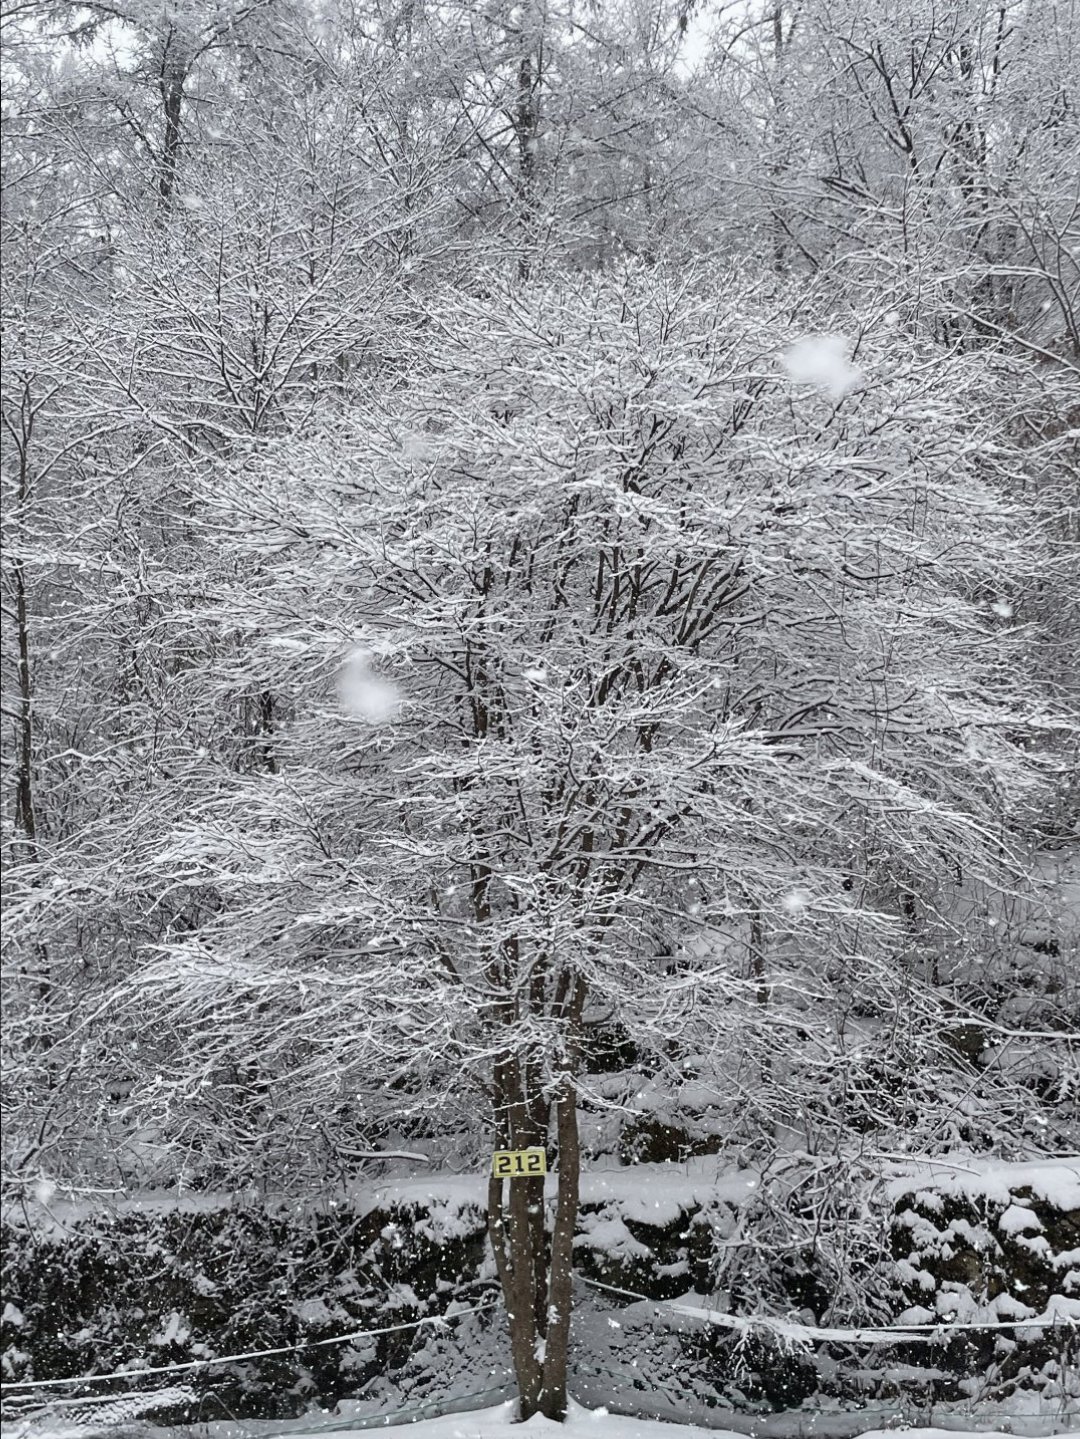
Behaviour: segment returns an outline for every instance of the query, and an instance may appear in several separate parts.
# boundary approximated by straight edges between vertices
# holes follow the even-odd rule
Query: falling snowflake
[[[847,356],[847,342],[843,336],[832,334],[806,336],[789,348],[782,357],[782,363],[787,374],[794,383],[811,385],[825,391],[835,400],[839,399],[857,384],[864,372],[851,364]]]
[[[404,460],[415,463],[421,463],[430,459],[434,452],[434,448],[429,437],[421,432],[409,432],[403,436],[401,443],[402,453]]]
[[[371,671],[371,654],[364,650],[355,650],[348,657],[338,675],[338,691],[342,706],[350,715],[372,725],[386,724],[396,718],[401,708],[401,697],[396,685]]]

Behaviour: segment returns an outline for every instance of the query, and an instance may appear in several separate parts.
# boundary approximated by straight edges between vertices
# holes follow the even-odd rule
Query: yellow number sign
[[[517,1151],[497,1151],[493,1153],[492,1172],[495,1177],[506,1178],[542,1176],[547,1173],[546,1152],[541,1146]]]

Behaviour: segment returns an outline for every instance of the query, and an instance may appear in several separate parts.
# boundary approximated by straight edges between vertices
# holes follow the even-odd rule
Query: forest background
[[[1047,0],[781,0],[732,6],[653,3],[29,3],[8,7],[3,65],[4,1039],[7,1378],[15,1382],[248,1347],[247,1333],[326,1337],[389,1311],[414,1317],[501,1290],[510,1346],[475,1321],[531,1409],[561,1413],[570,1369],[601,1342],[571,1324],[574,1263],[649,1299],[705,1292],[727,1312],[842,1323],[1075,1316],[1080,1202],[1053,1164],[1078,1152],[1077,816],[1080,28],[1072,7]],[[1011,1331],[942,1367],[972,1397],[973,1371],[1071,1403],[1062,1329],[1033,1358]],[[398,1369],[429,1386],[450,1361],[383,1348],[328,1378],[306,1360],[295,1401],[387,1386]],[[671,1330],[671,1366],[726,1402],[765,1402],[764,1371]],[[547,1147],[555,1182],[519,1181],[452,1202],[456,1173],[485,1173],[492,1148]],[[664,1165],[685,1177],[664,1260],[617,1186],[649,1184]],[[322,1243],[271,1223],[347,1209],[353,1290],[311,1259]],[[397,1249],[436,1234],[426,1291],[387,1238],[386,1182],[423,1164]],[[105,1282],[142,1202],[189,1225],[150,1244],[157,1266]],[[914,1176],[960,1173],[978,1213],[904,1206]],[[227,1302],[229,1262],[191,1259],[201,1242],[242,1253],[258,1284]],[[305,1245],[309,1293],[274,1305],[285,1260]],[[618,1213],[589,1190],[589,1174],[610,1171]],[[193,1239],[195,1212],[225,1229]]]

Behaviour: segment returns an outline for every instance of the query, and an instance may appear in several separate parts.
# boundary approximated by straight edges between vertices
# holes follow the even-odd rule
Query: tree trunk
[[[573,1247],[580,1193],[580,1155],[574,1075],[578,1054],[580,1021],[586,993],[584,982],[577,980],[563,1020],[567,1027],[566,1064],[555,1102],[558,1148],[558,1182],[556,1210],[550,1251],[544,1225],[544,1185],[542,1179],[512,1178],[508,1203],[504,1203],[503,1180],[492,1175],[488,1192],[488,1228],[508,1319],[512,1359],[519,1390],[519,1418],[524,1421],[539,1413],[556,1420],[565,1418],[567,1407],[567,1372],[572,1297]],[[540,1090],[540,1076],[527,1064],[508,1057],[496,1063],[493,1078],[497,1145],[523,1148],[546,1143],[551,1104]]]
[[[510,1335],[511,1355],[519,1392],[520,1418],[525,1419],[537,1412],[542,1381],[542,1372],[538,1350],[534,1311],[521,1260],[522,1256],[515,1251],[521,1244],[521,1234],[506,1222],[503,1206],[503,1179],[492,1176],[489,1181],[488,1208],[488,1228],[503,1294]]]
[[[33,704],[30,669],[29,634],[29,619],[23,562],[21,557],[14,560],[11,567],[16,603],[16,620],[18,651],[18,699],[15,827],[23,833],[29,858],[37,858],[37,830],[34,800],[33,773],[34,746],[33,741]]]
[[[34,798],[34,762],[33,701],[30,658],[29,611],[22,548],[24,514],[29,504],[31,481],[28,453],[34,417],[28,385],[21,396],[18,419],[11,429],[15,437],[19,460],[16,513],[19,526],[15,557],[11,564],[12,583],[14,588],[18,653],[18,692],[15,826],[24,836],[26,852],[31,860],[37,859],[37,827]]]
[[[580,1195],[580,1149],[577,1116],[577,1093],[572,1076],[568,1073],[557,1102],[558,1166],[558,1194],[551,1249],[548,1311],[540,1410],[547,1418],[561,1421],[566,1417],[568,1352],[572,1303],[573,1245]]]
[[[542,1221],[542,1186],[540,1191],[541,1225],[531,1223],[529,1198],[535,1184],[523,1179],[510,1180],[509,1204],[504,1205],[502,1179],[492,1175],[489,1181],[488,1228],[500,1280],[509,1327],[512,1359],[519,1390],[520,1417],[525,1420],[538,1410],[542,1377],[536,1295],[546,1289],[546,1258]],[[496,1063],[493,1078],[497,1144],[501,1147],[527,1147],[526,1101],[523,1091],[523,1074],[520,1062],[509,1056]]]
[[[772,14],[774,108],[771,139],[773,153],[770,165],[772,184],[773,263],[776,270],[781,273],[787,265],[787,238],[783,199],[787,133],[787,83],[784,32],[784,0],[776,0]]]
[[[174,198],[181,140],[181,116],[187,72],[186,64],[169,61],[166,53],[159,84],[163,109],[163,133],[158,175],[158,189],[161,202],[166,212],[171,210]]]
[[[520,279],[527,280],[532,272],[534,255],[538,242],[536,181],[542,75],[542,41],[536,34],[536,17],[531,14],[529,26],[523,27],[518,39],[522,47],[517,70],[517,91],[511,117],[511,122],[518,148],[517,197],[518,242],[519,246],[518,273]]]

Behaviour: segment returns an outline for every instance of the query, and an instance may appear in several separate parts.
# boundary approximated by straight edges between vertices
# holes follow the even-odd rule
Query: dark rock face
[[[682,1128],[666,1123],[652,1115],[636,1119],[627,1125],[620,1139],[620,1155],[625,1163],[682,1163],[691,1158],[720,1153],[724,1147],[721,1135],[694,1135]]]
[[[52,1379],[276,1349],[288,1351],[208,1366],[157,1383],[183,1383],[155,1424],[223,1416],[282,1418],[355,1396],[435,1395],[447,1373],[474,1369],[495,1394],[507,1379],[498,1306],[437,1329],[414,1324],[498,1298],[481,1201],[438,1196],[368,1203],[358,1200],[309,1204],[196,1201],[188,1210],[152,1205],[74,1214],[62,1224],[31,1225],[19,1211],[4,1217],[4,1346],[6,1379]],[[962,1330],[927,1345],[890,1344],[872,1352],[886,1392],[963,1399],[975,1378],[991,1376],[998,1390],[1060,1378],[1080,1357],[1076,1328],[1024,1328],[1023,1320],[1080,1291],[1080,1209],[1063,1207],[1029,1183],[971,1193],[925,1179],[892,1189],[892,1250],[898,1298],[895,1319],[928,1323],[950,1314],[983,1316],[1012,1327]],[[760,1410],[796,1407],[817,1392],[857,1400],[866,1357],[841,1345],[780,1343],[769,1331],[680,1322],[661,1301],[714,1290],[718,1246],[738,1228],[753,1240],[754,1213],[708,1195],[648,1218],[618,1198],[582,1204],[574,1253],[578,1274],[642,1299],[592,1292],[601,1309],[581,1311],[576,1356],[583,1373],[600,1360],[646,1383],[648,1362],[660,1378],[690,1379],[702,1401]],[[784,1256],[779,1275],[793,1312],[820,1323],[834,1301],[817,1253],[799,1249]],[[732,1293],[719,1306],[753,1318],[752,1300]],[[398,1333],[359,1334],[403,1324],[415,1326]],[[747,1263],[776,1263],[751,1253]]]
[[[913,1306],[925,1307],[940,1295],[954,1295],[984,1308],[997,1300],[996,1312],[1002,1321],[1045,1312],[1053,1296],[1065,1292],[1071,1254],[1080,1248],[1080,1209],[1062,1209],[1032,1191],[1031,1185],[1020,1185],[1006,1199],[917,1190],[897,1202],[892,1253],[902,1266],[904,1291]],[[1069,1285],[1074,1291],[1080,1289],[1076,1275]]]
[[[5,1313],[2,1337],[10,1378],[50,1379],[282,1348],[293,1351],[194,1371],[200,1417],[216,1412],[267,1418],[291,1417],[316,1399],[332,1404],[403,1362],[415,1342],[415,1331],[342,1345],[318,1342],[442,1313],[453,1300],[480,1294],[487,1221],[479,1208],[456,1210],[453,1225],[441,1224],[438,1212],[410,1205],[360,1212],[344,1204],[315,1211],[281,1205],[223,1205],[203,1208],[96,1214],[40,1234],[6,1221],[3,1232]],[[181,1423],[189,1407],[167,1417]]]
[[[934,1346],[934,1363],[962,1379],[990,1375],[1003,1390],[1038,1375],[1053,1377],[1080,1360],[1080,1335],[1066,1327],[1031,1328],[1023,1320],[1046,1314],[1056,1301],[1080,1298],[1080,1209],[1063,1207],[1028,1184],[1018,1183],[1003,1195],[997,1185],[984,1194],[916,1186],[898,1199],[893,1225],[893,1252],[911,1314],[925,1322],[946,1321],[951,1313],[1002,1327],[970,1328],[943,1339]]]
[[[667,1222],[653,1224],[620,1215],[616,1204],[582,1204],[575,1248],[576,1270],[583,1276],[648,1299],[661,1300],[678,1297],[690,1290],[707,1291],[713,1259],[713,1228],[707,1215],[696,1205],[688,1206]]]

